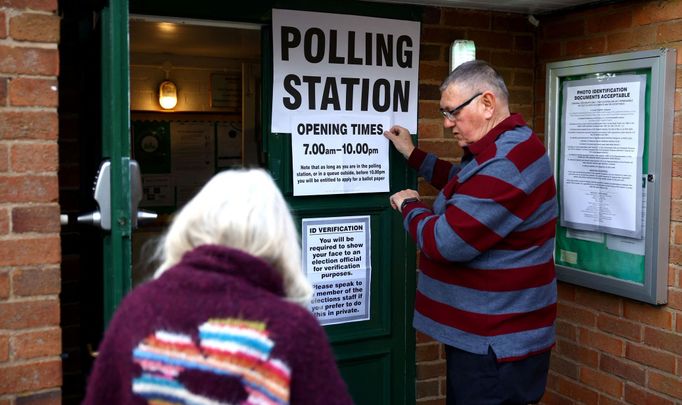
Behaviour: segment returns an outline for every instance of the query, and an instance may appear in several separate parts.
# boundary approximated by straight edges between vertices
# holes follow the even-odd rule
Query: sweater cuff
[[[415,148],[410,155],[407,161],[408,165],[413,168],[418,170],[421,166],[422,162],[423,162],[427,155],[427,153],[418,148],[415,147]]]

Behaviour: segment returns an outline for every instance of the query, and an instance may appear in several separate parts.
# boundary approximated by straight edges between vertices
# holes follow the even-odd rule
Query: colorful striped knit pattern
[[[554,345],[557,292],[553,258],[554,237],[557,214],[556,190],[550,163],[544,146],[519,115],[513,114],[471,147],[459,167],[417,149],[410,157],[409,164],[418,168],[421,175],[441,191],[434,202],[432,210],[422,203],[408,204],[403,213],[405,226],[421,250],[414,323],[416,329],[446,344],[477,354],[486,354],[491,346],[500,361],[511,361],[550,349]]]
[[[143,372],[141,376],[133,380],[133,392],[145,398],[151,404],[222,404],[227,403],[191,392],[177,378],[186,370],[197,370],[218,375],[238,378],[249,397],[240,404],[249,405],[272,405],[289,403],[290,369],[282,361],[269,357],[274,345],[269,337],[264,323],[233,319],[210,319],[199,327],[199,343],[198,347],[189,335],[164,331],[159,331],[144,339],[133,351],[134,361],[142,367]]]

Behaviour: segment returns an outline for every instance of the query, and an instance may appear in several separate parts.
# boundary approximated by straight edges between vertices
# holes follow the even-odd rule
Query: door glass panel
[[[149,16],[132,16],[130,20],[130,97],[131,119],[131,155],[140,165],[143,188],[143,195],[139,208],[158,213],[158,219],[149,223],[141,221],[132,238],[133,260],[133,286],[150,278],[157,264],[152,259],[157,239],[166,228],[173,213],[184,205],[212,175],[219,171],[241,166],[256,167],[263,166],[260,120],[260,102],[261,48],[260,27],[226,22],[183,21]],[[165,108],[161,106],[168,100],[159,98],[168,95],[177,97]]]

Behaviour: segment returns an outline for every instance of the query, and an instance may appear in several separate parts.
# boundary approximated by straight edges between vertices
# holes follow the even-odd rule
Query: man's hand
[[[410,135],[406,128],[396,125],[395,125],[388,130],[384,132],[384,136],[391,141],[397,150],[407,159],[415,148]]]
[[[389,197],[390,202],[392,208],[400,212],[401,206],[403,201],[408,198],[416,198],[420,199],[419,193],[417,191],[410,189],[406,189],[396,193]]]

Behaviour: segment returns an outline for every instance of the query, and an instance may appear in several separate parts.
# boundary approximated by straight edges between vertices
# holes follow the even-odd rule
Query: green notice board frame
[[[667,299],[672,150],[676,49],[658,49],[548,63],[546,74],[546,139],[555,174],[560,209],[554,258],[559,280],[653,304],[665,304]],[[567,162],[567,156],[582,158],[580,147],[599,144],[600,132],[611,138],[614,130],[605,126],[622,127],[637,134],[639,144],[634,146],[639,154],[631,154],[630,172],[641,171],[641,189],[628,194],[633,197],[625,215],[608,207],[577,209],[587,199],[594,198],[598,207],[606,192],[598,171],[577,172],[568,169],[576,167],[574,161]],[[631,121],[616,119],[617,113],[601,121],[598,101],[605,90],[611,91],[638,91],[626,94],[637,111],[629,112]],[[621,167],[615,147],[603,146],[603,161],[591,149],[589,157],[579,164],[586,166]],[[575,192],[577,183],[596,190],[584,195]],[[570,220],[575,212],[587,212],[584,220]],[[582,178],[584,174],[595,175],[596,182]],[[578,109],[575,102],[579,98],[587,101]],[[636,224],[630,229],[619,224]],[[565,101],[570,93],[573,103]],[[595,213],[599,220],[593,224]]]

